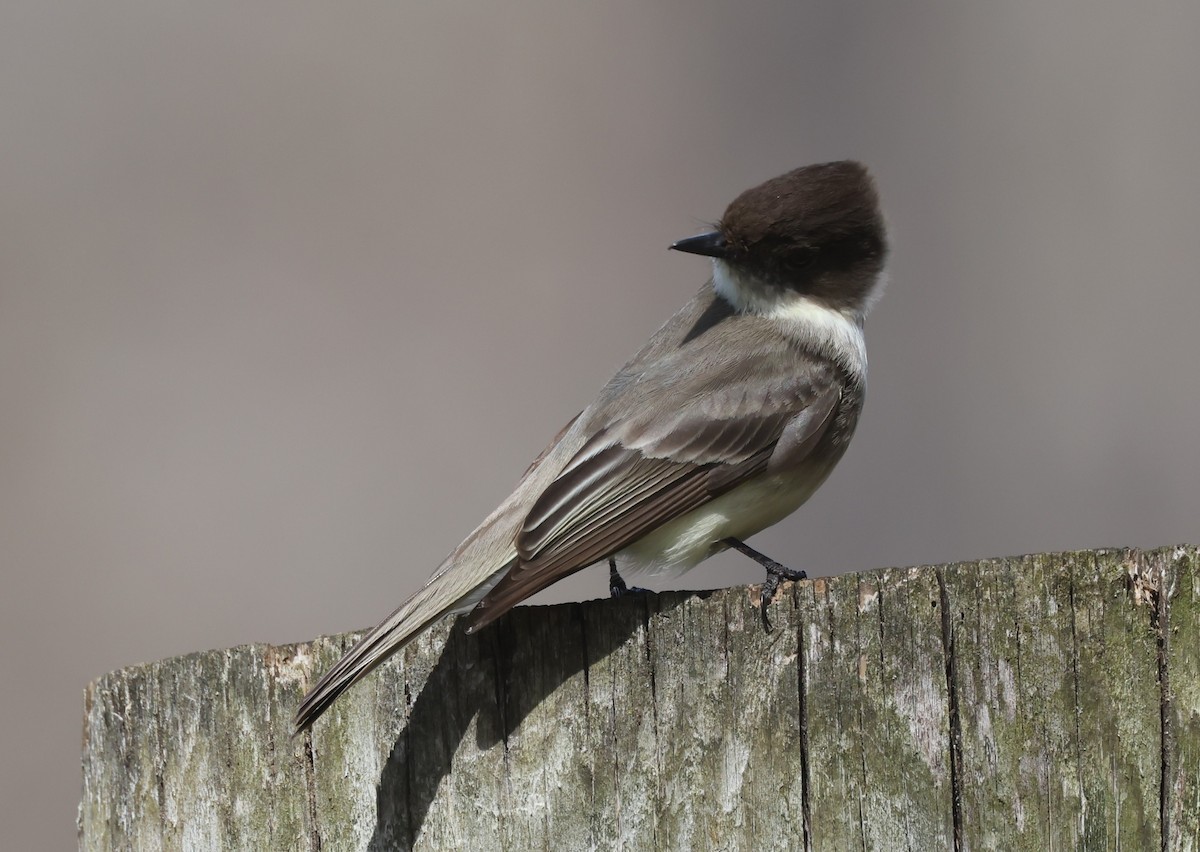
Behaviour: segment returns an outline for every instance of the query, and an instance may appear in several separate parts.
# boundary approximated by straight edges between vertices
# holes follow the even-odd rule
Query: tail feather
[[[293,720],[294,734],[298,735],[307,729],[347,690],[414,639],[428,627],[446,615],[467,612],[492,588],[509,566],[505,567],[475,589],[447,605],[437,607],[437,599],[443,591],[435,580],[421,589],[379,625],[370,631],[321,677],[317,683],[303,698]]]
[[[525,473],[514,492],[451,553],[424,586],[381,624],[372,630],[324,675],[303,699],[294,719],[295,731],[299,733],[309,728],[339,696],[437,620],[449,614],[471,611],[516,562],[515,537],[530,505],[582,445],[583,432],[575,427],[581,418],[577,415],[561,431]]]

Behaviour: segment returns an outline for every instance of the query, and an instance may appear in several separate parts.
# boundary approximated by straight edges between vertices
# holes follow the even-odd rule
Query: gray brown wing
[[[636,423],[627,421],[596,433],[531,506],[516,539],[518,562],[473,611],[472,629],[494,620],[520,601],[572,573],[626,547],[659,526],[698,507],[765,470],[781,434],[788,425],[811,447],[825,430],[842,390],[831,371],[815,368],[790,383],[779,383],[773,396],[752,395],[733,383],[681,408],[669,408],[659,417]]]

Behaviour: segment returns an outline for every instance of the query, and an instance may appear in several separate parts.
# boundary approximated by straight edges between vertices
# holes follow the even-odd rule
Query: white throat
[[[840,311],[814,298],[778,287],[732,268],[723,260],[713,259],[713,289],[741,313],[753,314],[775,321],[797,342],[839,362],[846,370],[865,381],[867,361],[862,325],[866,312]],[[865,300],[868,307],[876,300],[883,287],[884,276],[880,274],[872,290],[872,297]]]

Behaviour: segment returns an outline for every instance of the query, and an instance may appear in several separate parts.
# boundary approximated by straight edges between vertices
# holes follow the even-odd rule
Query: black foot
[[[761,595],[761,610],[763,622],[766,629],[770,631],[770,624],[768,618],[768,608],[778,590],[780,584],[783,579],[794,581],[808,578],[805,571],[791,569],[773,560],[737,539],[733,538],[725,538],[723,543],[754,560],[764,568],[768,575],[762,586]]]
[[[610,597],[617,598],[627,594],[640,594],[647,593],[651,590],[637,587],[629,587],[618,573],[616,566],[615,559],[609,558],[610,574],[609,582],[610,588]]]

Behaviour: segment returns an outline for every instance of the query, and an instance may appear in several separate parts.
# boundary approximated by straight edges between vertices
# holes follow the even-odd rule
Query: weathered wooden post
[[[252,646],[189,655],[104,675],[86,690],[80,843],[82,850],[714,849],[1087,849],[1200,849],[1200,561],[1193,546],[1154,550],[1085,552],[847,575],[786,586],[764,631],[753,587],[520,609],[491,631],[468,637],[451,622],[438,626],[347,696],[305,738],[290,738],[290,716],[305,687],[354,637],[347,634],[290,647]]]

